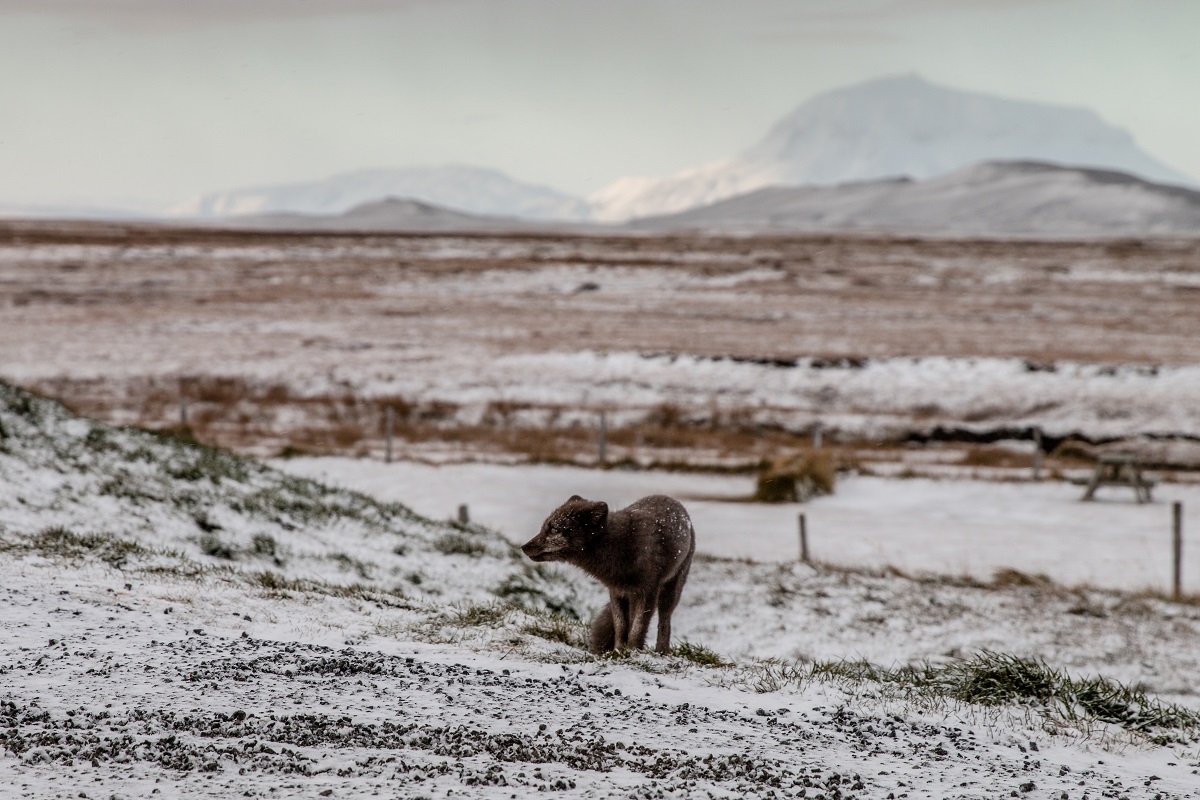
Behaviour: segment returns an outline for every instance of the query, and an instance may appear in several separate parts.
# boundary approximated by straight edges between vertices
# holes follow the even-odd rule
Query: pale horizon
[[[1200,177],[1200,154],[1192,144],[1200,128],[1200,109],[1187,101],[1200,61],[1189,39],[1200,26],[1200,4],[1164,0],[1137,5],[1076,0],[986,0],[970,4],[925,0],[858,0],[848,3],[765,0],[738,5],[674,0],[555,3],[544,0],[334,3],[330,0],[244,4],[221,0],[167,6],[149,1],[0,0],[0,67],[10,78],[0,94],[0,204],[161,209],[213,191],[317,180],[356,170],[461,164],[496,169],[518,180],[583,198],[625,176],[662,176],[733,156],[763,138],[770,126],[815,94],[875,78],[912,72],[937,85],[1014,99],[1087,108],[1131,134],[1144,152],[1191,178]]]

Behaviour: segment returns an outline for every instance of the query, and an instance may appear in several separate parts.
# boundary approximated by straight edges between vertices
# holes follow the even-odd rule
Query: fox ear
[[[591,505],[590,512],[593,523],[598,527],[603,527],[606,523],[609,508],[604,501],[599,501]]]
[[[584,499],[580,496],[576,494],[577,495],[572,495],[568,500],[568,502],[575,501],[583,500]]]

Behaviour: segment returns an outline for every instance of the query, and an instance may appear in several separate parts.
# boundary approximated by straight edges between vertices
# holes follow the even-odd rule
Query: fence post
[[[812,446],[813,450],[819,450],[822,448],[823,428],[821,423],[819,421],[815,423],[812,435]]]
[[[180,425],[182,428],[186,428],[188,424],[188,405],[186,397],[180,399],[179,409],[180,415]]]
[[[805,563],[809,563],[809,558],[807,534],[806,516],[803,512],[798,515],[799,531],[800,560]]]
[[[393,450],[393,430],[394,412],[392,406],[388,405],[385,410],[385,436],[386,442],[385,463],[391,463]]]
[[[1172,508],[1173,512],[1173,597],[1178,600],[1182,595],[1182,502],[1175,501]]]
[[[467,504],[460,504],[458,508],[458,521],[463,524],[469,524],[469,513]]]
[[[598,439],[598,462],[600,466],[606,465],[606,412],[602,410],[599,416]]]
[[[1032,477],[1035,482],[1040,481],[1042,460],[1042,434],[1040,428],[1034,430],[1033,436],[1035,447],[1033,456],[1032,473]]]

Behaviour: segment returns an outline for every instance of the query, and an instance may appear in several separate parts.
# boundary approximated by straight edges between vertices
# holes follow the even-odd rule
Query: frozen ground
[[[345,435],[340,453],[374,445],[381,433],[378,404],[388,398],[440,414],[437,424],[465,430],[499,409],[507,424],[534,430],[593,424],[596,411],[606,407],[620,425],[667,405],[682,412],[681,423],[733,431],[781,428],[801,434],[817,421],[850,437],[895,439],[945,428],[975,432],[1044,429],[1049,436],[1140,437],[1152,459],[1200,465],[1196,241],[1034,242],[930,241],[856,237],[317,236],[95,226],[54,227],[4,222],[0,237],[0,375],[63,398],[101,419],[159,426],[175,420],[189,382],[226,377],[243,383],[201,411],[226,443],[255,452],[280,452],[291,433],[314,422],[333,427],[345,421],[306,418],[303,397],[318,394],[375,402],[374,413]],[[247,402],[257,388],[276,398],[275,405]]]
[[[615,509],[653,492],[685,498],[696,527],[699,552],[725,558],[748,558],[765,562],[794,561],[798,556],[797,513],[806,513],[811,558],[834,564],[870,568],[894,567],[905,572],[971,576],[985,580],[1004,567],[1046,576],[1064,585],[1087,584],[1108,588],[1169,590],[1171,583],[1171,501],[1184,502],[1186,532],[1200,531],[1200,487],[1169,484],[1158,486],[1154,504],[1137,505],[1131,490],[1118,487],[1100,489],[1097,502],[1081,503],[1082,488],[1065,482],[1026,483],[955,479],[940,480],[842,476],[834,496],[816,498],[806,504],[770,505],[702,499],[748,497],[753,491],[753,477],[645,471],[593,470],[572,467],[466,464],[434,466],[409,462],[386,464],[370,459],[302,458],[271,462],[286,472],[365,492],[382,500],[403,502],[428,517],[453,518],[459,505],[467,503],[472,519],[497,530],[518,545],[535,535],[548,512],[574,494],[606,501]],[[1200,543],[1185,548],[1185,590],[1200,592]]]
[[[558,652],[538,657],[474,637],[455,643],[415,642],[408,630],[413,614],[359,602],[298,593],[274,598],[228,580],[186,582],[86,565],[76,568],[38,558],[4,556],[7,579],[2,602],[0,722],[2,797],[387,796],[513,798],[544,790],[561,797],[661,797],[988,798],[997,796],[1196,798],[1200,763],[1193,747],[1106,743],[1103,732],[1048,734],[1045,721],[1029,711],[873,700],[869,692],[815,679],[754,688],[737,684],[737,669],[703,669],[650,658],[647,665],[563,658]],[[396,632],[347,645],[341,638],[366,618],[393,625]]]
[[[1052,585],[983,586],[795,565],[697,559],[676,637],[693,642],[670,655],[595,659],[579,648],[584,629],[570,617],[595,607],[596,591],[572,572],[537,570],[487,528],[441,524],[394,505],[317,484],[186,442],[97,425],[0,384],[0,768],[2,797],[407,796],[521,797],[539,789],[562,797],[990,798],[995,796],[1174,798],[1200,797],[1200,727],[1194,685],[1200,651],[1200,608],[1116,593],[1064,590]],[[1106,682],[1087,679],[1100,675],[1143,687],[1178,706]]]

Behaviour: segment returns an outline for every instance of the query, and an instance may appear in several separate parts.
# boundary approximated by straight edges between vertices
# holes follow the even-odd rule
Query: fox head
[[[608,505],[600,501],[592,502],[575,495],[549,515],[543,524],[538,535],[522,546],[523,551],[532,561],[569,561],[584,554],[595,540],[605,532],[608,514]]]

